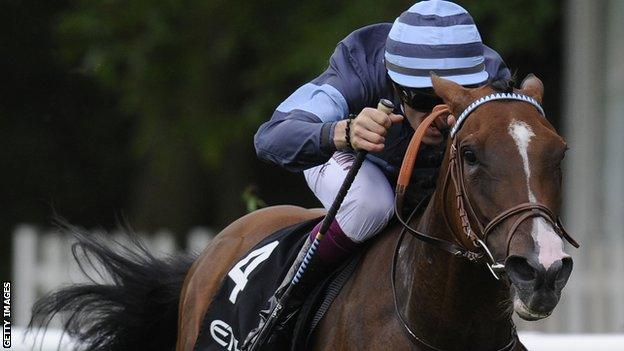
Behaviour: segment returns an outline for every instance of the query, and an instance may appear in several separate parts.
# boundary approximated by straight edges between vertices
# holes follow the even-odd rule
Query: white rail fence
[[[18,327],[23,327],[27,325],[31,315],[30,311],[35,300],[44,294],[65,285],[87,281],[74,259],[71,252],[71,246],[74,241],[70,236],[56,231],[41,231],[34,226],[28,225],[20,225],[15,228],[13,235],[13,264],[12,281],[14,298],[13,313],[13,323]],[[186,244],[184,248],[177,247],[174,235],[166,230],[160,231],[152,235],[139,234],[142,240],[153,254],[158,257],[182,251],[190,252],[200,252],[210,239],[214,236],[214,232],[205,228],[199,227],[190,231],[186,237]],[[112,233],[110,239],[120,242],[127,242],[127,237],[121,233]],[[87,273],[96,273],[86,268]],[[93,278],[97,278],[97,274],[90,274]]]
[[[542,321],[532,322],[517,321],[520,330],[550,333],[624,333],[624,246],[617,244],[611,244],[607,241],[597,240],[593,242],[584,242],[583,250],[575,252],[571,248],[575,261],[575,265],[571,280],[565,290],[561,301],[552,316]],[[14,322],[17,327],[25,327],[30,317],[30,310],[34,301],[43,294],[66,284],[86,281],[71,255],[71,238],[53,231],[39,231],[36,227],[28,225],[19,225],[14,232],[13,250]],[[157,256],[183,250],[177,246],[173,235],[166,231],[161,231],[149,236],[141,235],[149,249]],[[213,236],[212,232],[204,228],[196,228],[187,235],[184,250],[188,252],[199,252]],[[123,234],[112,234],[113,238],[123,241]]]

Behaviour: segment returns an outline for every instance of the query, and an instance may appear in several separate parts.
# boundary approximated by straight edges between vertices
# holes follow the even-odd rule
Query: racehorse
[[[568,147],[542,113],[543,84],[532,74],[525,79],[516,95],[532,98],[533,104],[519,100],[485,100],[497,93],[491,85],[469,89],[437,77],[432,78],[434,89],[455,117],[472,107],[471,115],[448,141],[435,192],[423,211],[407,221],[412,232],[423,233],[440,241],[490,257],[491,262],[454,255],[406,233],[404,226],[395,221],[368,244],[357,268],[332,305],[316,331],[313,350],[525,350],[517,336],[511,317],[514,311],[523,319],[538,320],[551,314],[572,271],[572,259],[564,250],[563,237],[574,243],[559,222],[562,178],[560,164]],[[45,321],[56,312],[70,312],[67,332],[86,343],[88,350],[171,349],[182,351],[193,350],[205,313],[231,266],[262,239],[278,229],[323,215],[323,210],[290,206],[275,206],[253,212],[235,221],[215,237],[194,261],[179,259],[165,262],[155,259],[143,248],[137,253],[129,249],[117,254],[86,236],[79,237],[79,247],[99,259],[107,268],[117,285],[66,288],[42,300],[33,307],[34,322]]]

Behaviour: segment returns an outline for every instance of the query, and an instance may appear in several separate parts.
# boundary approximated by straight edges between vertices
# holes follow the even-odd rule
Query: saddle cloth
[[[243,341],[250,331],[258,325],[260,310],[268,307],[267,302],[282,281],[312,229],[321,219],[314,219],[282,229],[268,236],[255,246],[237,262],[233,266],[225,277],[212,303],[205,314],[194,349],[198,351],[239,351]],[[304,305],[297,321],[291,345],[284,345],[284,349],[299,349],[308,342],[311,333],[310,324],[316,325],[331,303],[323,292],[330,290],[329,296],[333,299],[340,289],[335,283],[331,289],[327,289],[333,277],[339,274],[349,264],[345,264],[326,280],[319,283],[319,287],[312,292]],[[343,274],[340,288],[350,275]]]

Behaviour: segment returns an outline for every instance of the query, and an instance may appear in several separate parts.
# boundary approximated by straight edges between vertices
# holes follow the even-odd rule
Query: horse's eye
[[[476,155],[473,150],[468,149],[466,149],[462,152],[464,160],[470,165],[473,165],[477,163],[477,159]]]

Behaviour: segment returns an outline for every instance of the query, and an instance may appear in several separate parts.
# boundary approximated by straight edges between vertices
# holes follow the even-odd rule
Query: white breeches
[[[387,179],[380,169],[369,160],[365,160],[337,213],[336,219],[346,236],[355,242],[363,242],[383,229],[393,215],[394,209],[394,193]],[[308,169],[303,172],[308,185],[326,209],[330,208],[346,176],[351,165],[355,159],[355,154],[346,152],[336,152],[327,163],[313,168]]]

